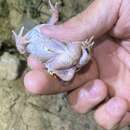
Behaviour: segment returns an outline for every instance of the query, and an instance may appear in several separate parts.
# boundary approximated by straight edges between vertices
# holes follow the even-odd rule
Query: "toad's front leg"
[[[15,38],[16,46],[18,50],[21,54],[25,54],[26,52],[26,48],[25,50],[26,45],[30,42],[29,41],[25,36],[22,36],[24,29],[24,28],[23,26],[20,30],[19,34],[17,35],[13,30],[12,32]]]
[[[48,20],[48,24],[53,25],[57,23],[59,19],[59,7],[57,6],[61,3],[56,2],[54,6],[51,1],[52,0],[48,0],[49,4],[51,9],[50,8],[52,15],[49,21]]]

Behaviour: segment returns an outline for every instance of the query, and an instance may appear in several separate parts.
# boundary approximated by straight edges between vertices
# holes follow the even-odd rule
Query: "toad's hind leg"
[[[60,79],[64,81],[68,81],[72,80],[76,71],[76,68],[75,67],[68,69],[64,70],[60,70],[48,71],[49,74],[53,76],[53,75],[57,75]]]
[[[24,36],[22,36],[23,34],[24,28],[23,26],[20,30],[19,34],[17,35],[13,30],[12,32],[15,38],[16,46],[19,52],[22,54],[26,53],[25,48],[27,44],[28,42],[29,44],[29,40],[26,40],[28,39]]]
[[[59,6],[57,6],[61,3],[57,2],[56,2],[54,6],[51,1],[52,0],[48,0],[49,4],[51,9],[50,8],[52,15],[48,23],[48,24],[53,25],[57,23],[59,19]]]

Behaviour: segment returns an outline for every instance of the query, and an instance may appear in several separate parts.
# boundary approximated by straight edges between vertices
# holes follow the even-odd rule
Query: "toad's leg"
[[[94,40],[94,36],[90,37],[91,38],[84,40],[86,41],[76,41],[72,43],[76,44],[80,44],[82,49],[87,49],[85,50],[89,52],[87,53],[92,53],[93,48],[95,43]]]
[[[76,44],[82,44],[80,45],[84,48],[93,48],[94,44],[95,44],[94,40],[94,36],[89,37],[91,38],[84,40],[86,41],[78,41],[72,42]]]
[[[60,70],[48,71],[49,74],[53,76],[55,76],[55,75],[59,77],[61,80],[65,81],[69,81],[73,79],[76,69],[75,67],[72,68],[64,70]]]
[[[78,64],[76,65],[77,69],[76,71],[79,71],[81,67],[87,64],[91,58],[91,55],[89,51],[83,48],[82,51],[82,56],[81,56]]]
[[[86,40],[87,41],[82,41],[76,42],[74,43],[81,44],[82,54],[80,58],[78,65],[77,63],[77,68],[79,68],[79,69],[83,66],[88,63],[88,62],[91,58],[92,52],[93,46],[94,48],[94,44],[93,37],[94,39],[93,35],[91,38]]]
[[[49,4],[51,9],[52,15],[48,23],[48,24],[53,25],[57,23],[59,19],[59,6],[58,8],[59,3],[57,1],[54,6],[51,1],[52,0],[48,0]]]
[[[27,44],[28,42],[29,44],[29,40],[24,36],[22,36],[24,29],[24,28],[23,26],[20,30],[19,34],[17,35],[13,30],[12,32],[15,38],[16,46],[19,52],[22,54],[26,53],[26,49],[25,48]]]

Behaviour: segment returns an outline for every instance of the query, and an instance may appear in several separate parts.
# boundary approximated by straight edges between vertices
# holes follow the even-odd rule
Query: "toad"
[[[55,75],[59,78],[64,81],[68,81],[72,80],[76,72],[82,68],[82,66],[86,65],[91,58],[91,48],[92,50],[94,44],[93,40],[93,36],[90,38],[84,41],[77,41],[71,42],[73,41],[67,42],[62,42],[50,37],[45,34],[41,33],[41,27],[48,25],[52,26],[56,24],[58,22],[59,16],[59,12],[58,3],[57,3],[54,5],[52,4],[50,0],[49,0],[49,4],[51,9],[52,15],[52,16],[47,24],[43,24],[37,25],[28,32],[23,36],[24,27],[21,28],[19,34],[17,34],[13,31],[12,31],[15,38],[16,46],[18,51],[22,54],[28,54],[33,56],[40,60],[43,64],[50,75]]]

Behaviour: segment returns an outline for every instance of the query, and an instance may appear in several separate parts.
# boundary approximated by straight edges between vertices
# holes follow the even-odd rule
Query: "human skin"
[[[85,66],[81,72],[75,76],[75,79],[70,83],[64,84],[60,82],[56,79],[48,75],[44,70],[40,62],[36,59],[32,57],[28,57],[28,65],[33,69],[25,75],[24,79],[24,83],[27,90],[35,94],[52,94],[59,93],[64,91],[68,92],[68,101],[73,109],[78,112],[84,113],[89,111],[98,105],[94,115],[95,119],[98,124],[106,129],[110,129],[114,127],[122,127],[128,125],[130,122],[130,112],[129,114],[130,106],[130,57],[130,8],[130,0],[95,0],[89,7],[78,15],[63,23],[64,24],[56,25],[51,27],[47,26],[41,29],[41,31],[52,37],[62,41],[75,41],[84,40],[94,35],[95,39],[96,45],[94,49],[94,57],[91,63]]]

